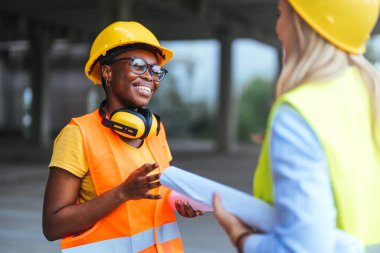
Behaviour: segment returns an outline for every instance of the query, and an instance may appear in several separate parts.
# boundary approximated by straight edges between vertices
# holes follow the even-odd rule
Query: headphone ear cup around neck
[[[146,131],[147,125],[147,121],[144,116],[139,113],[135,111],[124,108],[113,111],[110,117],[111,121],[119,124],[115,125],[116,129],[112,129],[118,134],[131,139],[144,138]],[[119,129],[120,125],[124,128]],[[125,129],[129,129],[129,131],[124,131]]]
[[[160,127],[160,123],[159,116],[155,115],[145,108],[140,108],[136,111],[125,108],[121,108],[116,110],[112,112],[109,120],[106,116],[106,111],[104,107],[106,102],[107,101],[103,101],[99,108],[99,112],[102,118],[102,124],[107,127],[111,129],[121,136],[131,139],[143,139],[158,133]]]

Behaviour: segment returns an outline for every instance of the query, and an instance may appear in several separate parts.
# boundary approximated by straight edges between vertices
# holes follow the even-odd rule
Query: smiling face
[[[159,82],[153,81],[152,77],[148,70],[143,74],[139,75],[132,72],[131,69],[131,60],[122,60],[120,61],[116,61],[109,65],[103,65],[102,70],[103,77],[106,81],[108,79],[110,83],[106,88],[108,107],[109,112],[119,108],[126,107],[132,109],[147,106],[153,95],[157,90],[160,84]],[[124,52],[116,56],[113,60],[132,57],[144,59],[149,65],[157,64],[157,58],[152,52],[140,49],[135,49]]]

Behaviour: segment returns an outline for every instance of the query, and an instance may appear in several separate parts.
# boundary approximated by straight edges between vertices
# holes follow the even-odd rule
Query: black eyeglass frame
[[[124,57],[122,58],[118,58],[111,60],[110,61],[106,63],[106,65],[110,65],[116,62],[121,61],[128,60],[132,61],[130,63],[131,70],[134,74],[139,75],[143,75],[149,68],[149,72],[152,77],[154,81],[159,82],[163,80],[168,72],[166,69],[158,64],[152,64],[154,65],[147,63],[147,61],[145,59],[137,57]],[[133,71],[133,69],[132,64],[134,60],[138,60],[136,59],[141,60],[144,62],[145,62],[145,70],[141,73],[137,73]],[[159,80],[155,80],[154,78],[153,71],[152,71],[154,66],[158,66],[165,72]],[[156,76],[158,76],[157,74]]]

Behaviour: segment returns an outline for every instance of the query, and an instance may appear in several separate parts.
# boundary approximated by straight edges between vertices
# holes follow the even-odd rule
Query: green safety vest
[[[350,67],[338,77],[329,81],[306,83],[282,95],[276,102],[270,114],[266,137],[263,146],[254,180],[254,194],[269,203],[274,204],[274,200],[269,149],[271,134],[271,125],[277,108],[283,103],[287,103],[297,110],[311,127],[316,135],[323,149],[327,159],[335,205],[337,212],[337,227],[353,235],[370,249],[372,244],[373,251],[369,250],[366,252],[379,252],[380,234],[380,153],[376,146],[371,130],[371,122],[367,119],[372,119],[371,102],[367,89],[358,70],[354,67]]]

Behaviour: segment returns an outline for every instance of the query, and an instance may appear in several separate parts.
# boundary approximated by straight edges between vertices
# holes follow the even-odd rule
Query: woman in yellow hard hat
[[[279,13],[276,30],[284,50],[283,67],[277,83],[277,96],[270,115],[265,139],[254,180],[254,195],[273,205],[276,215],[273,229],[264,233],[255,228],[248,227],[223,209],[223,200],[216,194],[214,198],[215,215],[221,225],[226,231],[239,252],[313,253],[354,252],[380,252],[380,202],[378,196],[380,189],[380,74],[364,57],[365,45],[378,18],[380,4],[378,0],[315,0],[311,1],[299,0],[280,0],[278,5]]]
[[[163,66],[173,55],[171,51],[161,46],[156,38],[147,28],[136,22],[116,22],[104,29],[97,37],[92,46],[89,59],[85,67],[86,76],[95,84],[102,84],[107,97],[94,112],[71,120],[56,138],[50,165],[50,173],[46,188],[43,213],[43,231],[48,240],[62,239],[61,246],[63,252],[113,252],[117,253],[134,252],[154,253],[159,252],[184,252],[174,213],[169,204],[169,190],[160,186],[159,180],[160,174],[167,167],[172,159],[165,135],[165,131],[159,117],[145,108],[159,87],[167,72]],[[179,201],[176,205],[177,210],[183,217],[194,217],[204,213],[193,210],[188,203]]]

